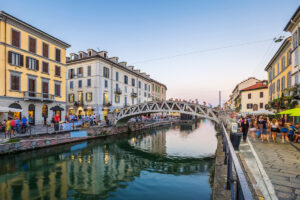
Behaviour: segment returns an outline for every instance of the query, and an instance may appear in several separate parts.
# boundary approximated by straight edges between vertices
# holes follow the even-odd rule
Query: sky
[[[85,51],[90,48],[97,50],[107,50],[109,57],[118,56],[120,61],[126,61],[128,65],[133,65],[138,69],[149,74],[154,79],[167,85],[167,98],[197,99],[201,102],[205,101],[214,105],[218,104],[219,91],[222,91],[222,103],[226,101],[236,84],[251,76],[261,79],[267,79],[267,73],[263,70],[281,44],[273,42],[274,37],[290,35],[282,30],[300,4],[299,0],[218,0],[205,1],[200,0],[93,0],[78,1],[74,0],[18,0],[0,0],[0,9],[70,44],[71,48],[67,49],[67,55],[72,52]]]

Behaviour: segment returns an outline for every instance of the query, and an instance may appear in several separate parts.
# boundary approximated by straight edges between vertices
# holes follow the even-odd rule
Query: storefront
[[[28,107],[28,120],[29,124],[34,125],[35,125],[35,105],[34,104],[30,104]]]
[[[61,107],[57,105],[49,109],[53,111],[53,116],[59,115],[60,119],[60,122],[62,120],[61,115],[62,115],[62,111],[64,111],[64,108]]]
[[[21,105],[17,103],[12,103],[14,104],[10,104],[9,107],[10,108],[15,109],[17,110],[10,110],[8,113],[8,117],[14,119],[16,118],[21,119],[22,115],[22,113],[20,112],[13,112],[16,111],[22,110],[22,109]]]

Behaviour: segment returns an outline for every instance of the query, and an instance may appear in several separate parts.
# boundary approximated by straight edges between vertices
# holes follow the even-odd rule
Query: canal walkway
[[[247,143],[241,142],[240,151],[241,158],[245,164],[256,192],[261,198],[276,200],[274,199],[287,200],[300,200],[300,143],[281,143],[281,141],[278,137],[277,143],[269,142],[271,143],[265,142],[263,143],[259,140],[248,139]]]

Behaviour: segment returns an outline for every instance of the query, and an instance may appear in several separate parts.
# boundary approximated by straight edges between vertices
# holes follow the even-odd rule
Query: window
[[[272,78],[272,73],[270,69],[269,74],[269,82],[271,82]]]
[[[144,85],[144,90],[147,90],[147,84]]]
[[[141,81],[138,82],[138,87],[141,88]]]
[[[272,88],[270,84],[269,91],[269,95],[271,98],[272,94]]]
[[[8,63],[15,66],[19,66],[19,67],[23,66],[23,59],[24,59],[23,55],[13,52],[9,51],[8,54]]]
[[[126,94],[127,92],[127,86],[124,86],[124,90]]]
[[[80,92],[78,92],[78,102],[81,103],[83,102],[83,94],[80,90]]]
[[[49,74],[49,63],[46,62],[42,62],[42,72],[45,73]]]
[[[56,48],[55,51],[55,59],[57,62],[61,62],[61,51],[60,50]]]
[[[299,82],[299,77],[297,72],[295,75],[295,84],[298,84]]]
[[[116,81],[119,81],[119,72],[116,72]]]
[[[134,98],[132,98],[132,105],[134,105]]]
[[[109,69],[107,67],[103,67],[103,76],[107,78],[109,78]]]
[[[14,73],[12,73],[11,76],[11,88],[9,89],[16,91],[20,91],[20,74]]]
[[[291,86],[291,72],[288,72],[287,77],[287,88],[290,88]]]
[[[79,77],[83,77],[83,67],[79,67],[78,69],[77,67],[77,76]]]
[[[105,80],[105,88],[108,88],[108,82],[109,81]]]
[[[69,94],[69,102],[72,103],[74,102],[75,98],[74,99],[75,95],[73,93],[71,94]]]
[[[291,50],[289,50],[287,54],[287,65],[288,67],[291,63]]]
[[[260,92],[260,98],[263,98],[264,94],[263,92]]]
[[[60,66],[55,66],[55,76],[56,76],[60,77],[61,75],[61,70]]]
[[[148,85],[148,90],[150,93],[150,85]]]
[[[88,102],[92,101],[92,93],[91,92],[87,92],[86,95],[86,101]]]
[[[91,76],[91,66],[88,66],[87,71],[89,72],[87,74],[89,75],[87,76]]]
[[[36,87],[36,79],[33,77],[29,77],[28,80],[28,88],[29,96],[34,97],[35,97],[36,93],[35,95]]]
[[[124,99],[124,104],[126,107],[127,103],[127,96],[125,96]]]
[[[120,103],[120,96],[119,95],[115,95],[115,103]]]
[[[69,69],[69,79],[73,79],[75,74],[74,71],[75,73],[74,69]]]
[[[124,75],[124,84],[128,84],[128,76]]]
[[[78,83],[78,88],[82,88],[82,80],[79,80]]]
[[[293,49],[295,49],[298,45],[298,29],[292,36]]]
[[[251,99],[251,93],[248,94],[248,99]]]
[[[48,58],[49,56],[49,45],[45,43],[42,44],[42,50],[43,48],[42,52],[43,50],[43,57],[44,57]]]
[[[116,84],[116,90],[120,89],[119,88],[119,86],[117,82]]]
[[[280,72],[279,61],[277,64],[277,76]]]
[[[283,56],[281,60],[281,71],[283,71],[285,67],[285,56]]]
[[[146,97],[147,96],[145,91],[144,93],[144,97]]]
[[[87,87],[91,87],[91,79],[87,79]]]
[[[12,46],[20,48],[20,32],[16,30],[12,29],[11,32],[11,44]]]
[[[295,67],[299,65],[299,60],[298,49],[296,49],[294,55],[294,62],[295,60],[294,64],[295,62],[294,67]]]
[[[263,106],[263,103],[260,103],[260,107],[262,110]]]
[[[29,36],[29,51],[33,53],[36,53],[36,39],[33,38]]]
[[[273,83],[272,86],[272,94],[276,93],[275,92],[275,83]]]
[[[135,79],[132,79],[131,83],[132,81],[132,86],[135,86]]]
[[[60,97],[61,95],[61,84],[59,83],[55,83],[55,96],[56,96]]]
[[[250,104],[247,104],[247,109],[252,109],[252,105],[253,106],[250,102]]]
[[[39,69],[39,61],[35,59],[30,57],[26,57],[26,68],[33,70],[34,70],[38,71]]]
[[[285,88],[285,77],[284,75],[281,79],[281,90],[284,90]]]
[[[90,50],[88,53],[89,56],[92,56],[92,52]]]
[[[272,70],[272,79],[276,78],[275,77],[275,67],[273,65]]]
[[[73,81],[70,81],[70,89],[73,89]]]
[[[49,94],[48,96],[49,92],[49,84],[48,80],[43,80],[42,83],[42,88],[43,98],[49,98]]]
[[[281,91],[280,90],[280,85],[281,87],[280,83],[280,79],[278,79],[277,82],[277,92]]]

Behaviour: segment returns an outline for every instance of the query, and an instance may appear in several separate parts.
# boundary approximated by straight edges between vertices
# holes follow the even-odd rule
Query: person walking
[[[20,132],[20,127],[19,129],[20,125],[20,120],[17,116],[15,119],[16,129],[16,133],[19,134]]]
[[[26,117],[25,116],[24,114],[21,121],[21,133],[24,133],[22,134],[26,133],[26,130],[28,122]]]
[[[6,132],[5,138],[6,138],[6,134],[10,139],[11,137],[11,118],[8,118],[8,119],[5,124]]]
[[[289,126],[286,122],[285,124],[285,121],[282,121],[281,126],[281,130],[280,128],[282,139],[282,143],[285,143],[285,139],[289,142],[288,134]]]
[[[246,142],[247,134],[248,134],[249,124],[247,118],[245,117],[241,124],[241,128],[243,135],[243,141]]]
[[[270,125],[271,127],[271,134],[274,144],[276,141],[277,133],[279,132],[280,128],[277,120],[274,118],[271,123]]]
[[[15,136],[16,134],[15,135],[16,131],[16,121],[13,119],[12,119],[10,124],[11,126],[11,134]]]
[[[255,119],[252,119],[250,123],[250,130],[249,128],[250,132],[250,135],[254,141],[255,139],[256,141],[255,132],[257,130],[256,126],[257,128],[257,124]]]
[[[54,118],[54,123],[55,121],[54,128],[55,126],[55,131],[59,131],[59,127],[60,117],[57,113]]]

